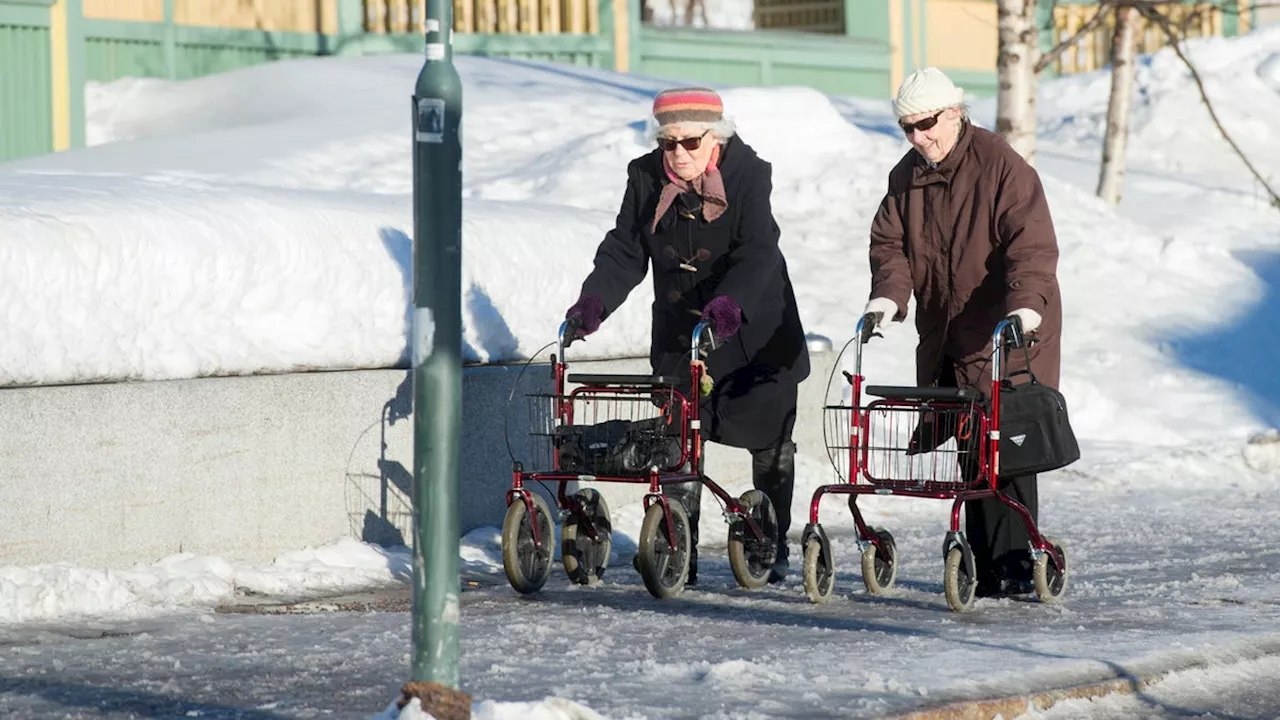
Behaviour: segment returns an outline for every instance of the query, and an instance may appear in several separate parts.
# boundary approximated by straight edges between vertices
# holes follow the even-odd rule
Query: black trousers
[[[753,487],[763,492],[769,499],[776,513],[778,525],[778,561],[785,560],[788,556],[787,533],[790,527],[795,478],[795,456],[796,446],[789,437],[775,445],[751,451],[752,461]],[[693,551],[692,556],[696,558],[702,489],[702,483],[695,481],[667,486],[665,492],[681,501],[689,515]]]
[[[977,581],[984,585],[994,585],[1002,579],[1030,583],[1032,579],[1032,561],[1029,544],[1031,539],[1026,523],[1018,512],[1010,508],[997,498],[965,502],[965,532],[975,558]],[[1038,494],[1037,476],[1033,474],[1009,479],[1001,478],[998,487],[1003,493],[1026,507],[1030,512],[1033,521],[1038,522],[1037,511]]]
[[[1032,561],[1030,551],[1031,534],[1021,515],[997,498],[964,502],[965,534],[974,556],[978,584],[994,585],[1003,580],[1031,583],[1032,579]],[[997,487],[1002,493],[1026,507],[1033,521],[1038,523],[1038,490],[1037,475],[1031,474],[1017,477],[1000,477]],[[943,387],[957,387],[957,382],[953,362],[946,358],[938,384]],[[970,479],[976,472],[976,465],[966,465],[965,472]]]

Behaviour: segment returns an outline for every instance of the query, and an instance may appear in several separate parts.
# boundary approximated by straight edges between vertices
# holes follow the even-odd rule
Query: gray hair
[[[720,144],[724,144],[736,134],[736,123],[732,118],[722,117],[718,122],[683,122],[679,125],[713,133]],[[649,143],[654,143],[663,126],[658,125],[655,119],[650,116],[645,131],[645,140]]]

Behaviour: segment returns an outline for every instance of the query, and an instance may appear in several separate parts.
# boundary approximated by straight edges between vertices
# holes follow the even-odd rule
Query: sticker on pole
[[[443,142],[445,113],[445,105],[444,100],[436,98],[422,98],[417,101],[417,121],[416,138],[417,142],[439,143]]]

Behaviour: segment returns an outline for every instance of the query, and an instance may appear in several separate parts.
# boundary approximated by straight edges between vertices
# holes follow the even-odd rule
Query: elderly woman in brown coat
[[[915,356],[918,386],[965,387],[991,391],[991,336],[1003,317],[1017,316],[1024,331],[1036,339],[1030,350],[1030,368],[1040,382],[1058,387],[1062,309],[1056,273],[1058,244],[1039,174],[998,135],[971,124],[963,104],[963,92],[935,67],[916,71],[902,83],[893,105],[900,126],[913,147],[889,173],[888,187],[870,231],[871,293],[866,313],[881,313],[880,325],[906,319],[909,298],[914,294],[919,342]],[[1022,519],[997,498],[965,503],[966,535],[975,556],[979,597],[1031,592],[1030,536]],[[1037,476],[1001,478],[1001,491],[1026,507],[1037,521]],[[1024,354],[1009,353],[1008,372],[1027,368]]]

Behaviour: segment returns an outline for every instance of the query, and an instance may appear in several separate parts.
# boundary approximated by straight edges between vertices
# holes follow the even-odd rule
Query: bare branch
[[[1178,57],[1188,69],[1213,122],[1221,134],[1256,179],[1270,196],[1270,202],[1275,208],[1280,208],[1280,197],[1253,165],[1228,133],[1220,121],[1208,97],[1204,85],[1196,68],[1180,48],[1180,39],[1174,30],[1170,21],[1158,10],[1153,7],[1154,3],[1144,2],[1133,3],[1144,16],[1161,28],[1169,42],[1171,47]]]
[[[1041,72],[1054,62],[1068,49],[1074,46],[1086,35],[1092,32],[1101,24],[1110,8],[1114,4],[1112,0],[1101,0],[1093,16],[1071,36],[1043,54],[1036,64],[1034,70],[1037,74]]]

